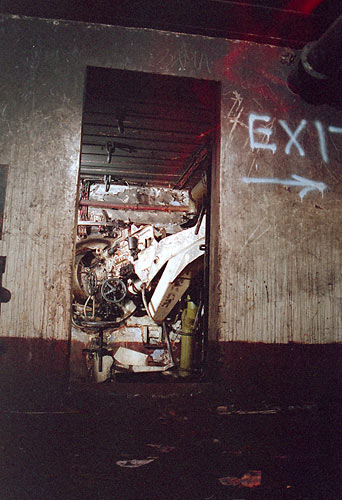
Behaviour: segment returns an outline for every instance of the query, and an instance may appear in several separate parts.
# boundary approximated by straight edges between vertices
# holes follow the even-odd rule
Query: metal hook
[[[124,133],[124,127],[123,120],[121,117],[117,119],[117,123],[118,131],[121,135],[122,134]]]
[[[115,152],[115,147],[116,149],[115,143],[109,142],[107,142],[106,147],[108,153],[107,158],[107,163],[111,163],[112,154]]]
[[[104,178],[105,187],[105,191],[108,192],[110,188],[112,177],[111,179],[111,175],[105,175]]]

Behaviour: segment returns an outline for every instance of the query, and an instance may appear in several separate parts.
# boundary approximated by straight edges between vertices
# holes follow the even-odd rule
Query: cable
[[[149,311],[146,299],[145,290],[146,290],[145,285],[144,283],[142,286],[141,293],[142,291],[142,299],[146,312],[150,319],[154,321],[154,320]]]

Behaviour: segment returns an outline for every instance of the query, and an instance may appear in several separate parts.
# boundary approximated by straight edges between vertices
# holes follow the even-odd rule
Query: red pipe
[[[90,200],[83,199],[79,201],[79,206],[88,206],[96,208],[112,209],[117,210],[122,210],[129,211],[127,210],[146,211],[151,211],[174,212],[189,212],[189,206],[175,206],[171,205],[167,206],[157,205],[128,204],[114,204],[109,202]]]

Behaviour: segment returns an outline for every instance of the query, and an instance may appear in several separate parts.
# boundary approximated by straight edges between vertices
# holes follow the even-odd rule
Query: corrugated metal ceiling
[[[181,176],[191,163],[202,145],[207,143],[217,131],[218,121],[219,83],[195,79],[99,68],[88,68],[82,132],[81,177],[103,179],[105,175],[112,175],[112,182],[123,182],[174,187]],[[208,157],[184,187],[192,186],[199,179],[201,172],[207,165]]]

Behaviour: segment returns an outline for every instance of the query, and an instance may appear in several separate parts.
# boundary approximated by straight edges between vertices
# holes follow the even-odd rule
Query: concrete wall
[[[210,339],[225,342],[237,341],[246,342],[323,344],[341,341],[342,323],[342,288],[340,238],[342,218],[340,207],[341,196],[342,120],[339,112],[331,107],[307,105],[288,91],[285,81],[291,67],[280,62],[281,48],[147,30],[2,16],[0,20],[1,41],[0,164],[9,164],[3,238],[0,242],[0,255],[8,257],[2,285],[12,292],[11,302],[1,305],[2,353],[21,367],[45,364],[50,371],[64,371],[69,349],[71,279],[83,95],[86,66],[96,66],[192,77],[220,81],[222,85],[220,158],[213,172],[212,228],[213,233],[211,253],[212,269]],[[292,175],[323,184],[311,184]]]
[[[272,343],[298,342],[307,344],[341,342],[342,328],[341,302],[342,298],[341,249],[341,188],[342,119],[340,111],[331,108],[306,104],[288,90],[285,78],[289,69],[279,62],[279,49],[241,45],[236,51],[238,56],[227,55],[222,88],[222,153],[219,180],[216,190],[219,200],[220,233],[218,254],[220,274],[216,277],[220,295],[217,313],[217,327],[219,339],[229,341],[254,341]]]

